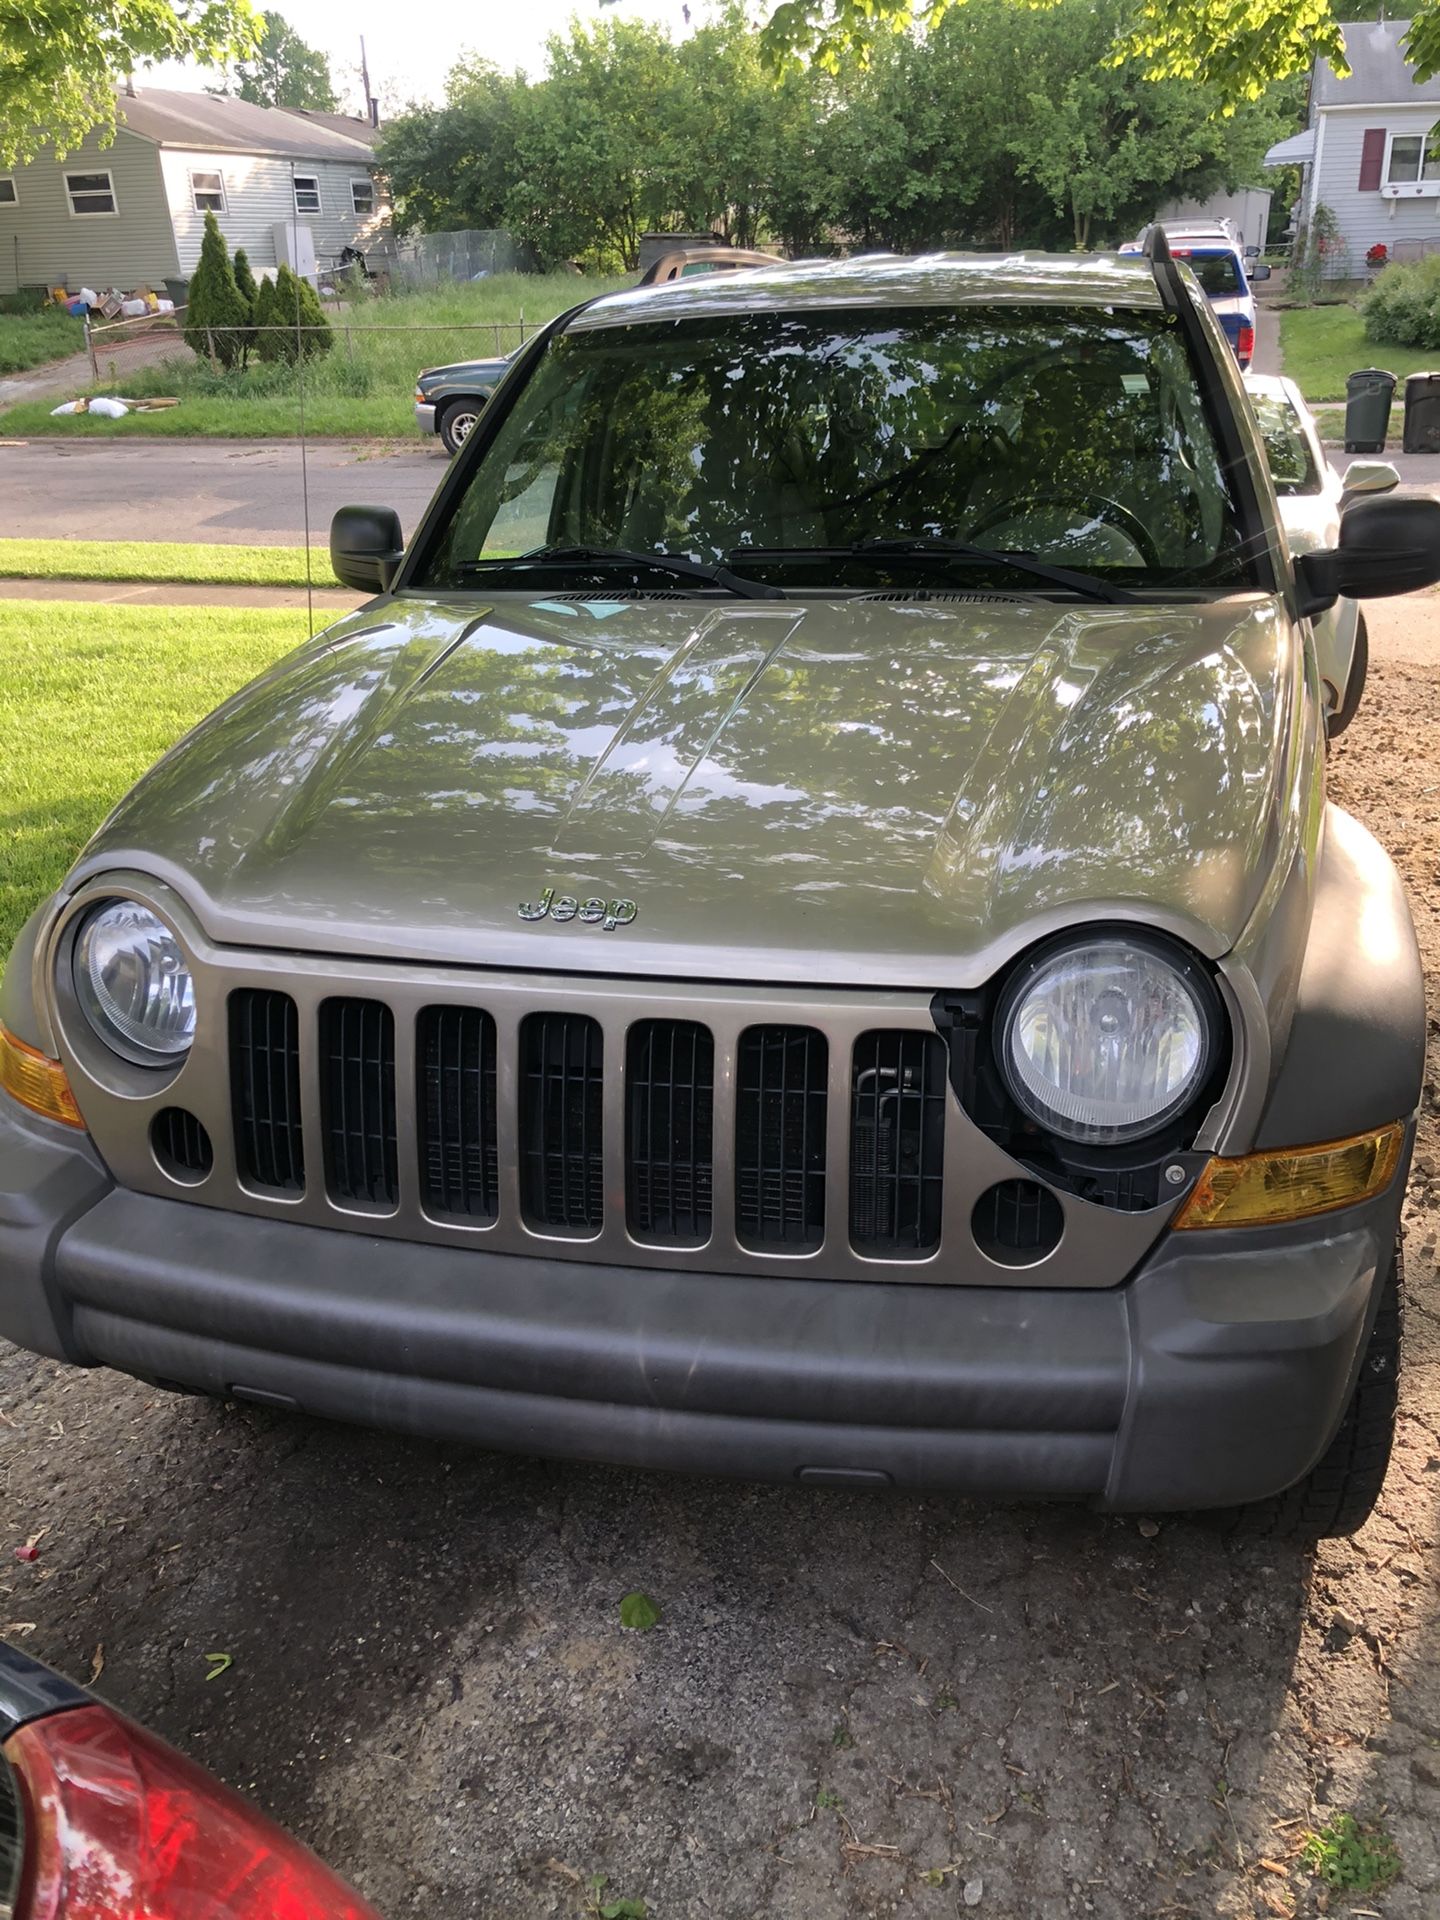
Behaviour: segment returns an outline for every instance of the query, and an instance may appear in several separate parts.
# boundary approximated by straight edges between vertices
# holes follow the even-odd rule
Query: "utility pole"
[[[372,94],[364,36],[360,36],[362,88],[364,97],[365,113],[372,128],[378,128],[379,122],[378,99]]]

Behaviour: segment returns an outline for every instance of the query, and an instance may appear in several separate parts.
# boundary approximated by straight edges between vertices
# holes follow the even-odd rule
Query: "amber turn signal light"
[[[1310,1147],[1257,1153],[1234,1158],[1212,1157],[1172,1225],[1177,1229],[1256,1226],[1296,1220],[1344,1208],[1377,1195],[1390,1183],[1398,1165],[1404,1141],[1404,1124],[1397,1123],[1351,1138]]]
[[[63,1066],[35,1048],[28,1046],[0,1024],[0,1088],[21,1105],[45,1118],[79,1129],[85,1125],[69,1085]]]

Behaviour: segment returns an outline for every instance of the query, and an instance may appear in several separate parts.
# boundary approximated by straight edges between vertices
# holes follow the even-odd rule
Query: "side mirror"
[[[1259,257],[1263,249],[1257,244],[1250,244],[1245,246],[1244,251],[1246,259],[1255,259]]]
[[[334,573],[343,584],[361,592],[382,593],[388,591],[403,558],[404,538],[399,516],[389,507],[357,505],[339,508],[332,521],[330,536],[330,556]]]
[[[1342,477],[1342,488],[1346,505],[1351,496],[1387,494],[1400,484],[1400,474],[1390,462],[1363,459],[1351,461]]]
[[[1329,608],[1340,597],[1359,599],[1383,597],[1415,591],[1440,581],[1440,501],[1423,494],[1392,499],[1360,499],[1342,515],[1338,548],[1301,556],[1295,562],[1302,616],[1310,617]]]
[[[1252,284],[1270,280],[1272,276],[1272,267],[1267,263],[1258,263],[1248,268],[1248,278]]]

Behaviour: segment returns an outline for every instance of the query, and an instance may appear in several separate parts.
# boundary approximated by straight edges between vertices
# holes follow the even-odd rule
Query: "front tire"
[[[440,416],[439,435],[448,453],[453,456],[467,440],[478,420],[480,411],[479,405],[471,400],[459,400],[449,404]]]
[[[1395,1428],[1403,1331],[1402,1314],[1403,1259],[1398,1236],[1389,1271],[1381,1283],[1380,1304],[1362,1360],[1357,1383],[1336,1435],[1316,1466],[1298,1483],[1271,1498],[1215,1515],[1218,1524],[1232,1539],[1306,1542],[1351,1535],[1366,1522],[1379,1499],[1390,1458]]]

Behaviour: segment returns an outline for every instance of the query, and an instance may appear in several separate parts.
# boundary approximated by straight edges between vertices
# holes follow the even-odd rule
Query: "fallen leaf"
[[[226,1672],[233,1664],[233,1656],[226,1652],[208,1652],[204,1656],[207,1661],[211,1663],[211,1668],[204,1677],[208,1681],[213,1680]]]
[[[94,1684],[100,1677],[104,1670],[105,1664],[104,1647],[102,1642],[96,1644],[90,1667],[90,1683]]]
[[[620,1619],[622,1627],[637,1631],[650,1631],[661,1619],[661,1609],[651,1597],[642,1591],[634,1591],[624,1597],[620,1605]]]

